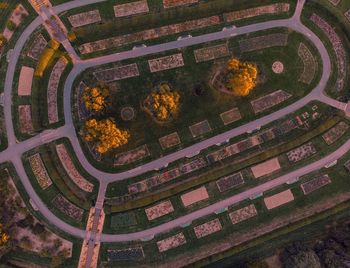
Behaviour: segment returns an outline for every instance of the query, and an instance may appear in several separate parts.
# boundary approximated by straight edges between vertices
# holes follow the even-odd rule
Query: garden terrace
[[[233,108],[228,111],[221,113],[220,116],[225,126],[239,120],[242,118],[241,114],[238,108],[234,107],[236,108]]]
[[[316,154],[316,149],[312,142],[307,143],[297,148],[292,150],[287,153],[288,160],[292,162],[297,162],[301,160],[303,160],[315,154]]]
[[[324,174],[311,180],[301,184],[301,186],[300,186],[304,194],[306,195],[332,182],[331,179],[328,174]]]
[[[118,250],[116,249],[110,249],[107,251],[108,261],[115,261],[130,260],[135,260],[144,258],[144,252],[142,247],[140,246],[138,247],[136,247]]]
[[[342,121],[343,122],[340,122],[335,126],[328,131],[323,135],[322,136],[325,142],[329,145],[333,143],[343,136],[346,132],[348,130],[349,126],[348,124]]]
[[[19,105],[18,108],[19,119],[20,131],[22,133],[30,134],[34,131],[32,122],[31,105]]]
[[[150,70],[152,73],[166,70],[180,67],[184,66],[184,61],[181,53],[177,53],[177,54],[167,56],[150,60],[148,62]]]
[[[258,213],[254,204],[252,204],[247,206],[229,213],[229,217],[232,223],[233,224],[237,224],[244,221],[249,219],[257,215]]]
[[[143,31],[110,38],[88,43],[83,44],[78,47],[80,53],[84,54],[88,54],[94,52],[101,51],[107,49],[126,45],[138,42],[154,39],[161,37],[179,33],[194,30],[216,25],[220,23],[220,18],[217,16],[211,16],[213,17],[204,18],[196,20],[183,22],[181,23],[170,25]]]
[[[174,210],[174,209],[170,200],[167,200],[160,203],[149,208],[147,208],[146,207],[145,212],[149,221],[153,220],[168,214],[173,212]]]
[[[276,157],[261,163],[250,168],[255,178],[259,178],[264,176],[269,175],[274,172],[279,170],[281,168],[278,157]]]
[[[203,62],[213,60],[218,58],[225,57],[230,55],[230,52],[228,48],[227,44],[220,44],[218,45],[212,46],[194,50],[194,55],[197,63],[199,62]]]
[[[149,156],[150,156],[150,153],[146,144],[141,146],[136,148],[130,151],[124,152],[125,153],[120,153],[115,155],[114,164],[116,166],[120,166],[129,164],[140,160]]]
[[[298,55],[303,62],[304,68],[302,73],[299,78],[299,81],[304,82],[302,83],[310,84],[313,80],[315,76],[317,68],[317,62],[311,52],[308,48],[304,43],[300,43],[298,50]]]
[[[291,190],[289,189],[284,191],[266,198],[264,198],[264,202],[268,210],[281,206],[294,200],[294,196]]]
[[[18,89],[18,95],[21,96],[30,96],[31,94],[33,77],[34,75],[34,69],[26,66],[22,66],[21,69],[19,78]]]
[[[193,4],[198,3],[199,0],[163,0],[163,6],[165,9],[175,7],[187,5],[189,5]]]
[[[288,42],[288,34],[282,33],[272,33],[274,34],[269,34],[261,36],[244,39],[239,41],[239,46],[241,53],[254,51],[268,48],[280,46],[286,46]]]
[[[130,194],[135,194],[148,191],[154,188],[177,178],[181,176],[198,170],[207,166],[207,163],[204,158],[200,157],[187,163],[180,165],[179,166],[169,170],[161,172],[161,173],[153,176],[147,179],[129,185],[128,190]]]
[[[231,189],[240,185],[244,184],[244,180],[241,172],[240,172],[227,176],[223,177],[216,181],[216,184],[220,192],[223,192]]]
[[[206,134],[212,130],[210,126],[208,121],[206,120],[200,122],[190,126],[189,128],[193,138],[195,138],[202,135]]]
[[[52,200],[52,204],[63,213],[68,216],[72,219],[78,222],[81,222],[83,218],[84,210],[78,207],[69,201],[63,196],[60,194],[59,194]]]
[[[314,13],[310,18],[311,21],[321,29],[331,42],[336,55],[337,67],[337,79],[335,85],[334,91],[337,92],[341,91],[344,87],[346,76],[346,59],[347,59],[345,50],[341,39],[331,25],[321,17]]]
[[[30,48],[27,54],[27,56],[35,60],[38,60],[43,52],[46,46],[47,46],[47,42],[45,38],[44,38],[42,34],[38,34],[40,35],[37,35]]]
[[[68,19],[72,26],[75,27],[79,27],[84,26],[90,24],[96,23],[101,21],[99,10],[93,10],[91,11],[85,12],[74,15],[69,16]]]
[[[34,174],[40,186],[43,190],[47,189],[48,187],[52,185],[52,182],[47,171],[39,153],[37,153],[29,157],[29,162],[33,171]]]
[[[148,5],[147,0],[140,0],[142,1],[137,1],[124,4],[116,5],[114,7],[114,11],[115,17],[123,17],[135,15],[149,12],[149,8]]]
[[[257,99],[251,101],[251,104],[255,113],[260,113],[277,105],[285,101],[291,97],[293,96],[287,92],[283,90],[278,90],[276,91],[271,93],[267,95],[261,97]]]
[[[163,150],[165,150],[169,148],[173,147],[181,143],[181,141],[179,137],[177,132],[174,132],[170,134],[159,138],[159,142]]]
[[[194,231],[197,238],[201,238],[209,235],[219,231],[223,228],[222,227],[220,220],[217,218],[215,219],[200,225],[194,227]]]
[[[203,186],[201,187],[189,192],[182,195],[181,196],[181,200],[185,208],[186,207],[187,207],[204,200],[208,199],[209,197],[207,190],[205,186]]]
[[[277,3],[275,4],[268,5],[264,6],[261,6],[253,8],[225,13],[224,16],[226,22],[231,22],[243,19],[245,19],[258,16],[276,14],[284,13],[289,11],[290,5],[287,3]]]
[[[157,244],[159,251],[159,252],[163,252],[173,248],[175,248],[182,245],[187,243],[186,239],[183,233],[181,231],[180,233],[162,240],[158,241]]]
[[[95,77],[98,81],[106,82],[110,82],[114,81],[128,78],[132,77],[139,76],[139,72],[137,64],[133,63],[134,64],[130,64],[109,69],[105,69],[100,71],[97,71],[93,73]]]
[[[75,166],[64,144],[59,144],[57,145],[56,146],[56,151],[59,158],[66,172],[71,179],[78,187],[84,191],[88,192],[92,192],[93,191],[94,185],[85,179],[78,171],[75,167]]]
[[[49,124],[57,123],[59,121],[58,112],[58,88],[61,76],[66,67],[68,63],[68,62],[65,57],[61,57],[56,63],[54,66],[49,78],[47,92],[47,100],[48,116]]]

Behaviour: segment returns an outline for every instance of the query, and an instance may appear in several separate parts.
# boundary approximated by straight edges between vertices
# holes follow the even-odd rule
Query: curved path
[[[40,211],[52,224],[71,235],[82,238],[86,238],[86,232],[71,226],[58,218],[46,207],[34,190],[23,167],[21,156],[24,152],[61,137],[68,137],[83,167],[100,181],[100,190],[96,204],[96,208],[102,208],[106,188],[108,183],[129,178],[163,166],[193,153],[267,124],[293,112],[304,106],[312,100],[319,100],[344,111],[347,105],[325,96],[323,92],[330,75],[331,67],[330,59],[326,49],[320,39],[311,31],[300,22],[300,16],[304,1],[299,1],[294,15],[291,19],[277,20],[236,28],[231,30],[218,32],[130,51],[123,52],[83,61],[77,60],[74,67],[66,80],[64,92],[64,102],[65,126],[52,130],[48,130],[36,136],[21,143],[17,143],[13,128],[11,107],[12,99],[12,87],[15,69],[21,51],[32,32],[43,22],[39,16],[28,26],[17,41],[6,75],[4,93],[4,112],[9,148],[0,153],[0,162],[11,161],[14,165],[19,176],[27,192]],[[77,75],[87,68],[116,61],[137,57],[202,43],[266,29],[276,28],[277,27],[288,27],[307,36],[317,48],[321,56],[323,65],[323,72],[320,82],[308,95],[296,102],[276,112],[196,144],[174,153],[170,154],[132,170],[116,174],[106,173],[96,169],[89,163],[81,149],[73,124],[71,110],[71,91],[74,80]],[[263,192],[282,184],[292,177],[301,176],[317,169],[345,154],[350,148],[350,140],[341,147],[331,154],[320,160],[288,174],[204,208],[153,228],[130,234],[109,235],[103,234],[100,239],[104,242],[127,241],[145,238],[166,231],[203,216],[210,214],[219,209],[241,201],[257,193]],[[76,0],[52,8],[57,13],[92,3],[103,2],[103,0]]]

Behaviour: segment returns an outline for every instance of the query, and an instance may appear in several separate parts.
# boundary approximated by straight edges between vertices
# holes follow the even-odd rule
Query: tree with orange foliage
[[[86,87],[83,92],[82,97],[84,101],[86,109],[93,111],[98,113],[103,111],[109,104],[108,97],[109,99],[109,89],[106,87],[100,86],[96,86],[98,87]]]
[[[111,118],[109,118],[98,121],[95,119],[90,119],[85,122],[84,135],[84,139],[89,142],[96,142],[96,152],[103,154],[109,151],[109,150],[117,148],[127,143],[130,136],[129,131],[119,129],[116,125],[115,121]]]
[[[247,96],[253,90],[256,85],[257,75],[257,66],[253,64],[241,62],[237,59],[233,58],[228,61],[227,67],[229,71],[227,87],[232,90],[233,93],[238,96]]]
[[[161,84],[158,89],[154,90],[147,98],[145,102],[146,104],[157,120],[164,121],[168,120],[170,117],[174,117],[178,110],[179,105],[180,101],[180,97],[179,93],[171,90],[168,84]]]
[[[3,247],[8,241],[10,237],[9,236],[6,232],[3,231],[3,226],[0,222],[0,247]]]

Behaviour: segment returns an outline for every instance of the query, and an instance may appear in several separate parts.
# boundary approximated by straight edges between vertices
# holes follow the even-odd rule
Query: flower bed
[[[236,224],[246,220],[255,216],[258,214],[254,204],[252,204],[245,207],[229,213],[229,217],[232,223],[232,224]]]
[[[216,181],[216,184],[220,192],[223,192],[238,186],[243,184],[244,182],[243,176],[242,176],[241,172],[240,172],[227,176],[223,177]]]
[[[300,43],[298,50],[298,55],[303,62],[303,67],[304,65],[303,71],[298,81],[300,81],[307,84],[310,84],[314,78],[316,73],[317,67],[317,63],[314,57],[311,52],[304,43]]]
[[[32,118],[31,111],[31,105],[19,105],[18,108],[19,118],[20,128],[20,132],[29,134],[33,132]]]
[[[60,194],[58,194],[52,201],[53,205],[57,208],[63,213],[73,219],[77,221],[77,222],[81,222],[83,217],[83,209],[80,208],[75,205],[66,199],[65,197]]]
[[[336,141],[340,138],[345,134],[349,127],[350,126],[346,123],[342,121],[343,122],[340,122],[333,127],[324,134],[323,133],[322,137],[327,144],[330,145]]]
[[[184,66],[184,61],[181,53],[176,53],[178,54],[175,54],[158,58],[150,60],[148,60],[149,67],[151,72],[157,72],[166,70],[180,67]]]
[[[150,155],[147,145],[142,145],[132,150],[115,155],[115,158],[114,165],[119,166],[129,164],[140,160]]]
[[[170,200],[166,200],[156,205],[146,209],[145,210],[146,215],[149,221],[153,220],[168,214],[173,212],[174,210],[174,209]]]
[[[162,240],[158,241],[157,244],[160,253],[182,245],[187,243],[186,239],[183,233],[181,231],[180,233]]]
[[[199,0],[163,0],[163,6],[165,9],[179,6],[188,5],[196,3],[198,3]]]
[[[199,136],[201,136],[211,131],[212,130],[210,126],[208,121],[206,120],[200,122],[190,126],[189,128],[193,138],[195,138]]]
[[[95,77],[98,81],[106,82],[110,82],[124,79],[139,76],[139,72],[138,67],[136,63],[132,63],[134,64],[123,65],[125,66],[120,66],[95,72],[93,73]]]
[[[256,114],[260,113],[277,105],[285,101],[291,97],[292,95],[283,90],[278,90],[276,91],[271,93],[267,95],[263,96],[251,101],[251,104],[253,108],[255,114]]]
[[[311,156],[316,153],[316,150],[312,142],[307,143],[297,148],[292,150],[287,153],[288,160],[292,162],[297,162],[301,160],[305,159]]]
[[[197,238],[201,238],[209,235],[219,231],[223,228],[222,227],[220,220],[217,218],[215,219],[200,225],[194,227],[194,231]]]
[[[236,108],[234,108],[230,110],[220,114],[220,116],[225,126],[239,120],[242,118],[241,114],[238,108],[234,107]]]
[[[301,184],[301,186],[300,186],[304,194],[306,195],[332,182],[330,176],[329,178],[328,174],[324,174],[324,175],[317,177],[307,182]]]
[[[48,187],[52,185],[52,183],[51,178],[50,178],[46,169],[39,153],[36,153],[28,158],[33,172],[40,186],[43,190],[47,189]]]
[[[194,53],[195,59],[197,63],[202,62],[208,61],[223,57],[230,55],[230,52],[228,48],[227,44],[219,44],[221,45],[217,45],[203,48],[194,50]]]
[[[288,34],[280,33],[273,33],[275,34],[270,34],[262,36],[250,38],[242,40],[239,41],[239,45],[241,53],[264,49],[272,47],[281,46],[286,46],[288,42]]]
[[[116,5],[114,7],[114,11],[115,17],[122,17],[134,15],[138,14],[145,13],[149,12],[149,8],[147,2],[147,0],[142,0],[140,1],[136,1],[124,4]]]
[[[137,246],[139,247],[136,247],[124,249],[116,250],[118,249],[111,249],[107,250],[107,255],[108,261],[118,261],[135,260],[140,259],[144,257],[144,252],[142,246]]]
[[[161,138],[160,137],[159,142],[163,150],[173,147],[181,143],[180,139],[177,132],[175,132]]]
[[[39,34],[35,39],[32,44],[27,54],[27,56],[32,58],[33,59],[38,60],[40,56],[43,52],[46,46],[47,46],[47,42],[45,38],[44,38],[42,34]]]
[[[73,182],[81,189],[87,192],[92,192],[94,185],[87,180],[79,173],[75,167],[73,162],[64,144],[59,144],[57,145],[56,146],[56,151],[61,162],[66,172]]]
[[[101,21],[99,10],[94,10],[86,12],[85,12],[69,16],[68,19],[72,26],[75,27],[79,27],[95,23]]]

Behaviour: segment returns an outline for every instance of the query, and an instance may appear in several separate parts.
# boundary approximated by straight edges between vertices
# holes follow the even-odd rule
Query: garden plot
[[[163,150],[173,147],[181,143],[181,141],[179,137],[177,132],[175,132],[161,138],[160,137],[159,142]]]
[[[117,166],[119,166],[129,164],[140,160],[150,155],[147,145],[143,145],[131,150],[126,152],[120,153],[115,155],[114,165]]]
[[[252,204],[245,207],[229,213],[229,217],[232,223],[232,224],[236,224],[246,220],[255,216],[258,214],[254,204]]]
[[[111,249],[107,250],[107,255],[108,261],[116,261],[135,260],[139,259],[144,258],[144,252],[142,246],[137,246],[139,247],[136,247],[124,249],[116,250],[118,249]]]
[[[85,83],[81,81],[78,86],[77,89],[77,106],[79,121],[85,121],[89,116],[90,118],[90,113],[86,108],[85,103],[82,96],[85,89],[87,87]]]
[[[200,122],[190,126],[189,128],[193,138],[195,138],[199,136],[203,135],[211,131],[212,130],[210,126],[208,121],[206,120]]]
[[[222,227],[220,220],[217,218],[215,219],[200,225],[194,227],[194,231],[197,238],[201,238],[209,235],[219,231],[223,228]]]
[[[32,118],[31,111],[31,105],[19,105],[18,108],[19,118],[20,128],[20,132],[29,134],[33,132]]]
[[[337,78],[334,89],[337,92],[341,91],[344,87],[346,76],[346,59],[347,59],[345,50],[341,39],[338,35],[333,27],[329,24],[325,20],[314,13],[310,18],[311,21],[321,29],[330,41],[331,42],[336,55],[337,65],[338,75],[337,73]]]
[[[207,163],[203,157],[200,157],[185,164],[182,164],[172,169],[161,173],[141,181],[128,186],[128,190],[130,194],[134,194],[147,191],[158,186],[162,184],[170,181],[182,175],[190,173],[207,166]]]
[[[146,215],[149,221],[153,220],[168,214],[173,212],[174,210],[174,209],[170,200],[166,200],[156,205],[146,209],[145,210]]]
[[[85,12],[69,16],[68,19],[71,24],[74,28],[83,26],[95,23],[101,21],[99,10],[94,10],[86,12]]]
[[[339,4],[341,0],[328,0],[332,5],[337,6]]]
[[[290,5],[287,3],[277,3],[275,4],[274,4],[263,6],[242,10],[226,13],[225,12],[224,17],[226,22],[231,22],[243,19],[245,19],[258,16],[276,14],[284,13],[289,11]]]
[[[111,228],[112,228],[119,227],[117,228],[123,227],[127,227],[134,226],[138,224],[136,216],[134,212],[133,211],[129,211],[129,212],[114,214],[111,217]]]
[[[136,63],[132,63],[134,64],[130,64],[113,68],[107,69],[100,71],[95,72],[93,73],[95,77],[98,81],[109,82],[120,80],[133,77],[139,76],[139,72],[138,67]]]
[[[297,162],[301,160],[305,159],[311,156],[316,153],[316,150],[312,142],[307,143],[297,148],[292,150],[287,153],[288,160],[292,162]]]
[[[275,34],[270,34],[262,36],[250,38],[242,40],[239,41],[239,45],[241,53],[245,52],[249,52],[278,46],[286,46],[288,42],[288,34],[280,33],[273,33]]]
[[[47,45],[47,41],[46,40],[43,36],[42,34],[39,34],[35,39],[32,44],[27,54],[27,56],[32,58],[33,59],[38,60]]]
[[[301,184],[300,186],[304,194],[306,195],[332,182],[331,179],[328,174],[324,174],[324,175],[317,177],[307,182]]]
[[[315,76],[317,68],[317,62],[311,52],[305,44],[301,43],[300,44],[298,50],[298,55],[303,62],[303,67],[304,65],[303,71],[298,80],[298,81],[302,82],[306,84],[310,84],[313,80]]]
[[[176,68],[184,66],[184,61],[181,53],[177,53],[177,54],[166,56],[163,57],[150,60],[148,60],[148,62],[150,70],[152,73],[170,69]]]
[[[61,76],[68,63],[69,62],[65,59],[67,58],[60,58],[54,66],[49,79],[47,92],[48,114],[48,119],[50,124],[52,124],[58,122],[59,118],[58,117],[58,102],[57,97],[58,88]]]
[[[29,67],[23,66],[22,65],[19,78],[18,91],[18,95],[21,96],[30,96],[31,94],[32,84],[34,73],[34,69]]]
[[[16,7],[13,11],[8,21],[10,21],[16,25],[17,28],[21,23],[24,18],[29,15],[28,11],[23,7],[24,6],[20,4],[16,6]],[[5,27],[5,28],[3,31],[3,37],[6,38],[7,41],[9,41],[13,35],[14,31],[10,30],[9,28]]]
[[[149,8],[147,2],[147,0],[140,0],[142,1],[137,1],[124,4],[116,5],[114,7],[114,11],[115,17],[122,17],[134,15],[138,14],[145,13],[149,12]]]
[[[80,208],[75,205],[66,199],[65,197],[60,194],[58,194],[52,201],[53,205],[57,208],[63,213],[73,219],[77,221],[77,222],[81,222],[83,217],[83,209]]]
[[[241,114],[238,108],[234,108],[228,111],[221,113],[220,116],[225,126],[239,120],[242,118]]]
[[[181,231],[180,233],[162,240],[158,241],[157,244],[160,253],[182,245],[187,243],[186,239],[183,233]]]
[[[344,15],[350,23],[350,9],[348,10],[344,13]]]
[[[242,176],[241,172],[240,172],[227,176],[223,177],[216,181],[216,184],[220,192],[223,192],[238,186],[243,184],[244,182],[243,176]]]
[[[284,191],[269,197],[265,198],[264,197],[264,202],[268,210],[275,208],[290,202],[294,200],[294,196],[290,189]]]
[[[196,3],[198,3],[199,0],[163,0],[163,6],[165,9],[174,7],[186,5],[190,5]]]
[[[203,62],[212,60],[230,55],[230,52],[228,48],[227,44],[219,44],[221,45],[217,45],[203,48],[194,50],[194,54],[196,62]]]
[[[181,199],[184,206],[185,207],[187,207],[198,202],[208,199],[209,197],[208,193],[205,186],[201,186],[203,187],[197,188],[197,189],[182,195],[181,194]]]
[[[92,192],[94,185],[84,178],[77,170],[64,144],[60,144],[56,145],[56,151],[59,158],[66,172],[70,178],[78,187],[84,191],[88,192]]]
[[[333,143],[343,136],[347,130],[348,130],[349,126],[348,124],[342,121],[343,122],[340,122],[329,130],[324,134],[323,133],[322,137],[327,144],[329,145]]]
[[[292,95],[283,90],[278,90],[276,91],[251,101],[251,104],[253,108],[255,114],[256,114],[260,113],[277,105],[285,101],[291,97]]]
[[[205,28],[211,26],[218,25],[221,21],[219,16],[213,16],[211,17],[203,18],[195,20],[169,25],[164,26],[157,28],[150,29],[139,32],[109,38],[92,42],[86,43],[78,47],[80,53],[85,54],[91,53],[107,49],[126,45],[131,44],[136,42],[140,42],[154,39],[166,36],[199,29]]]
[[[281,168],[280,165],[278,158],[279,157],[276,157],[259,164],[252,167],[251,166],[251,170],[255,178],[264,177],[262,176],[268,175],[280,169]]]
[[[29,160],[30,165],[38,183],[43,190],[47,189],[48,187],[52,185],[52,182],[46,169],[39,153],[36,153],[28,158]]]

